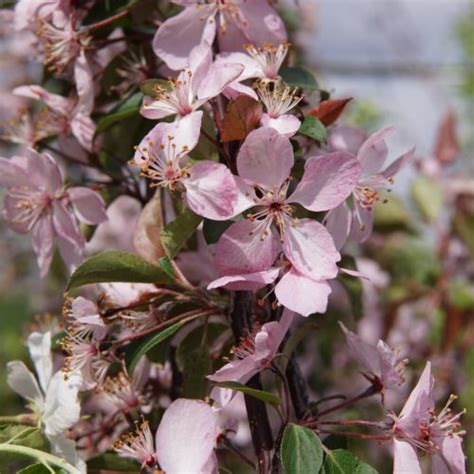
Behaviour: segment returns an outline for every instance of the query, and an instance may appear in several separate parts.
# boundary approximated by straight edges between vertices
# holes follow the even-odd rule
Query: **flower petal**
[[[29,335],[27,342],[31,360],[33,361],[40,385],[44,392],[46,392],[47,387],[51,379],[53,367],[51,349],[51,334],[49,331],[45,333],[34,332]]]
[[[209,219],[218,220],[224,220],[228,219],[234,215],[234,210],[237,200],[237,187],[232,175],[227,167],[222,164],[209,161],[200,161],[189,169],[189,176],[181,181],[186,189],[185,200],[187,205],[196,213]]]
[[[365,130],[361,128],[340,126],[332,129],[329,135],[328,142],[331,148],[335,151],[341,151],[350,153],[356,156],[365,140],[367,139],[367,134]]]
[[[357,159],[352,154],[341,152],[337,152],[317,157],[309,158],[305,166],[304,174],[294,193],[289,197],[288,202],[296,202],[308,209],[316,212],[323,211],[335,208],[340,204],[350,195],[356,184],[361,174],[361,167]]]
[[[324,313],[327,307],[328,297],[331,292],[331,286],[324,280],[318,281],[308,278],[300,273],[295,268],[291,268],[281,279],[275,287],[275,294],[278,300],[284,307],[304,316],[308,316],[314,313]]]
[[[188,5],[182,12],[166,20],[158,29],[153,40],[153,49],[156,55],[162,59],[172,70],[180,70],[188,67],[188,58],[193,48],[197,45],[204,43],[211,45],[214,39],[216,31],[215,16],[215,5],[195,5]]]
[[[75,113],[79,113],[88,116],[91,114],[94,108],[94,103],[95,95],[93,73],[84,51],[82,50],[74,64],[74,78],[78,96],[78,102],[76,106]]]
[[[388,150],[385,140],[386,136],[395,129],[392,127],[386,127],[376,132],[369,137],[362,145],[357,155],[362,167],[362,172],[364,177],[369,176],[379,171],[387,158]]]
[[[0,158],[0,186],[6,187],[23,186],[30,184],[30,180],[28,176],[27,171],[21,166],[19,161],[15,157],[10,159],[4,158]]]
[[[105,203],[100,194],[86,187],[72,187],[67,190],[72,206],[79,220],[87,224],[94,225],[98,224],[107,220]]]
[[[385,178],[391,178],[400,171],[400,169],[404,167],[410,163],[413,159],[415,155],[415,147],[410,150],[402,155],[390,164],[382,173]]]
[[[240,149],[237,158],[237,167],[239,176],[256,185],[260,185],[267,189],[278,187],[288,178],[294,162],[293,151],[290,140],[271,128],[259,128],[248,135]]]
[[[30,184],[34,184],[42,189],[52,193],[61,189],[63,183],[61,173],[55,160],[47,153],[41,153],[41,154],[30,148],[24,152],[27,162],[28,175],[30,179]]]
[[[331,236],[324,226],[313,220],[307,219],[303,219],[291,227],[290,225],[283,235],[283,247],[285,254],[290,261],[299,272],[308,277],[316,280],[323,279],[331,279],[336,277],[338,272],[338,268],[336,264],[341,258],[335,247],[334,242]]]
[[[352,213],[347,204],[344,202],[337,207],[329,212],[326,216],[324,221],[327,229],[333,238],[337,250],[341,249],[346,241],[350,233],[352,221]]]
[[[68,116],[71,114],[75,104],[73,100],[60,95],[51,93],[42,87],[37,85],[32,85],[28,86],[21,86],[14,89],[13,94],[20,96],[42,101],[52,110],[63,116]]]
[[[40,271],[41,277],[45,277],[49,270],[53,257],[54,237],[51,213],[46,213],[38,219],[32,229],[32,243],[33,249],[37,257],[37,261]]]
[[[79,420],[80,414],[80,405],[78,397],[78,393],[82,385],[82,377],[77,373],[71,373],[66,376],[63,372],[59,371],[55,373],[50,382],[46,394],[44,411],[42,415],[42,420],[45,427],[45,434],[52,436],[59,435],[75,424]]]
[[[355,209],[352,214],[351,238],[357,242],[363,242],[369,238],[372,232],[373,226],[373,211],[359,205],[357,201],[354,202]]]
[[[298,130],[301,124],[299,119],[293,115],[288,114],[282,115],[278,118],[274,118],[270,117],[267,113],[263,113],[261,120],[262,127],[269,127],[275,129],[279,133],[287,137],[292,137]]]
[[[197,95],[200,100],[207,100],[218,95],[231,83],[240,76],[244,69],[243,65],[235,63],[219,64],[214,62],[200,84]]]
[[[24,398],[32,402],[41,409],[44,402],[44,397],[39,387],[37,380],[31,372],[22,361],[11,361],[7,363],[7,369],[8,373],[7,378],[7,382],[11,389],[13,390]]]
[[[207,287],[208,291],[216,288],[223,287],[233,290],[243,290],[256,291],[264,286],[273,282],[278,276],[279,272],[279,268],[271,268],[273,269],[247,274],[225,276],[212,281]]]
[[[71,131],[73,135],[85,150],[92,151],[93,149],[93,143],[94,135],[96,130],[96,126],[92,119],[87,115],[81,113],[77,113],[72,119],[70,123]]]
[[[166,409],[156,434],[156,453],[162,470],[169,474],[180,474],[188,472],[201,473],[213,452],[217,428],[217,416],[210,406],[201,401],[195,400],[177,399]]]
[[[270,269],[278,253],[278,242],[271,232],[262,236],[257,231],[258,223],[244,219],[233,224],[223,233],[216,247],[215,264],[219,274],[223,276],[225,275],[248,274],[262,271]]]
[[[260,363],[254,356],[249,356],[242,359],[235,359],[226,364],[214,373],[208,376],[207,378],[215,382],[236,381],[241,383],[245,383],[254,375],[260,371]]]
[[[416,449],[407,442],[394,439],[394,467],[393,474],[422,474],[420,463],[416,451]]]
[[[465,459],[462,447],[462,438],[458,435],[445,435],[440,442],[440,449],[439,454],[432,455],[432,466],[433,474],[466,474]]]

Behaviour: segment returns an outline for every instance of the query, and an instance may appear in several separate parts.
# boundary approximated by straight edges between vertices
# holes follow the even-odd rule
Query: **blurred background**
[[[349,356],[339,348],[344,344],[335,321],[343,319],[371,343],[382,337],[392,346],[400,349],[410,359],[408,383],[402,394],[412,387],[427,358],[433,361],[439,399],[444,402],[452,391],[461,395],[456,408],[467,407],[465,450],[469,459],[474,459],[474,162],[474,3],[470,0],[281,0],[279,4],[293,34],[293,42],[303,51],[307,67],[314,71],[321,89],[330,93],[332,98],[354,98],[343,114],[340,123],[364,127],[372,132],[387,124],[393,124],[397,131],[389,140],[390,161],[413,146],[417,149],[417,161],[397,176],[394,191],[377,211],[376,232],[367,244],[347,247],[360,270],[370,278],[369,282],[344,283],[340,290],[347,305],[334,305],[325,317],[308,318],[307,324],[317,324],[319,329],[314,337],[305,338],[299,357],[315,394],[323,396],[355,389],[349,374],[357,375],[358,367],[349,363]],[[49,324],[47,315],[60,316],[65,275],[58,263],[49,279],[42,281],[39,277],[29,240],[11,232],[0,222],[0,404],[3,414],[22,412],[22,404],[5,385],[5,363],[10,359],[25,358],[26,352],[21,342],[31,324]],[[2,14],[0,21],[0,119],[3,123],[3,136],[7,133],[24,104],[8,92],[15,86],[37,81],[41,71],[30,59],[26,42],[11,34],[11,22]],[[384,450],[368,449],[367,444],[355,443],[354,448],[383,472],[389,472],[389,459]],[[121,219],[130,224],[140,207],[129,203],[112,212],[117,230]],[[118,240],[114,229],[107,229],[100,238],[112,247],[128,247],[131,243]],[[14,149],[6,144],[0,148],[2,157],[11,155]],[[375,415],[369,405],[365,414]]]

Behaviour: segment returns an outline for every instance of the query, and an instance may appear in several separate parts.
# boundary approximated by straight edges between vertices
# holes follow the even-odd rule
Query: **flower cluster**
[[[315,401],[298,365],[296,349],[318,314],[352,295],[340,285],[348,279],[356,285],[368,278],[361,265],[354,269],[352,247],[371,239],[375,207],[384,202],[398,172],[415,158],[414,148],[389,161],[389,126],[370,134],[362,129],[336,124],[344,106],[314,91],[310,73],[297,67],[285,27],[275,7],[267,0],[172,1],[178,6],[164,9],[161,1],[149,16],[137,1],[118,8],[109,2],[58,0],[18,0],[13,14],[15,31],[29,36],[32,48],[47,72],[44,84],[16,86],[12,94],[29,105],[1,136],[18,145],[12,157],[0,157],[0,185],[5,189],[2,215],[7,226],[17,233],[30,234],[42,278],[52,269],[68,281],[61,324],[37,328],[26,339],[37,377],[19,360],[8,363],[8,385],[28,401],[33,414],[25,419],[48,439],[52,457],[38,461],[74,472],[87,472],[87,462],[109,451],[129,459],[145,472],[213,473],[226,466],[223,453],[231,452],[263,474],[278,470],[288,429],[310,429],[322,438],[338,432],[330,426],[370,426],[380,434],[354,433],[369,440],[394,443],[394,473],[421,472],[419,457],[430,454],[434,473],[465,473],[459,415],[452,415],[450,403],[436,415],[430,362],[398,417],[390,407],[391,396],[405,383],[407,360],[381,340],[374,346],[342,325],[350,355],[364,366],[365,391],[351,398],[330,395]],[[326,419],[331,414],[372,396],[386,415],[384,421]],[[270,420],[264,403],[274,404],[278,418]],[[66,268],[54,260],[55,243]],[[328,408],[320,407],[336,397],[344,400]],[[248,458],[250,439],[258,461]]]

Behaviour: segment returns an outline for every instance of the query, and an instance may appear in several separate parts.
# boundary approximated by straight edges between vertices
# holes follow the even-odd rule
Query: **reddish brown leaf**
[[[307,112],[306,111],[306,115],[310,115],[315,117],[319,119],[326,127],[333,124],[339,117],[343,111],[348,102],[352,101],[352,98],[341,99],[327,100],[320,103],[319,106],[312,109]]]
[[[258,126],[262,115],[262,105],[257,101],[247,96],[240,96],[228,104],[220,129],[222,142],[227,142],[237,140],[242,140],[253,130]]]
[[[456,131],[456,117],[453,111],[451,109],[445,116],[439,128],[436,141],[434,153],[438,161],[443,165],[447,165],[455,161],[458,156],[460,151],[460,147]]]

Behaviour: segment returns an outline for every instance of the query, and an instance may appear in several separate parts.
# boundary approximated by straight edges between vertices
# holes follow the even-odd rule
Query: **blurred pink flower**
[[[103,320],[98,307],[97,304],[81,296],[70,301],[65,309],[67,320],[68,318],[69,331],[72,331],[80,337],[86,336],[92,334],[93,338],[97,340],[101,340],[106,336],[107,328]]]
[[[218,431],[217,422],[217,414],[209,405],[199,400],[177,399],[168,407],[163,416],[157,430],[154,443],[152,434],[147,422],[143,422],[138,428],[136,434],[125,434],[115,445],[115,449],[121,456],[136,459],[144,467],[154,468],[159,462],[160,469],[169,474],[181,474],[187,472],[212,472],[216,464],[214,448]]]
[[[332,150],[347,152],[355,155],[360,163],[362,170],[361,176],[352,194],[354,207],[352,210],[345,202],[329,213],[326,218],[326,224],[331,233],[336,236],[335,240],[337,248],[341,248],[350,233],[355,240],[364,241],[371,235],[373,223],[373,206],[379,199],[379,191],[393,184],[393,176],[413,158],[416,150],[412,149],[395,160],[389,166],[382,170],[388,154],[388,150],[385,139],[388,134],[393,131],[393,127],[385,127],[367,138],[365,130],[351,127],[336,127],[329,136],[329,143]]]
[[[153,48],[157,56],[161,58],[170,68],[176,70],[183,69],[188,66],[188,58],[193,47],[198,44],[212,44],[217,32],[219,51],[235,51],[250,43],[262,46],[267,43],[277,44],[286,41],[287,36],[283,22],[267,0],[235,0],[229,1],[213,0],[205,4],[199,0],[174,0],[174,3],[185,6],[184,10],[177,15],[165,21],[159,28],[155,35],[153,42]],[[179,41],[175,40],[179,35]]]
[[[234,209],[237,199],[237,189],[233,176],[225,165],[206,160],[200,161],[191,166],[186,163],[187,154],[197,145],[202,112],[195,112],[174,123],[160,123],[145,137],[137,148],[134,158],[134,162],[141,167],[143,174],[153,180],[153,185],[167,188],[171,191],[185,191],[184,198],[188,207],[198,214],[213,220],[226,220],[234,215]]]
[[[341,321],[339,324],[345,335],[347,343],[352,353],[367,370],[364,374],[376,387],[380,388],[380,391],[401,385],[405,380],[403,374],[407,359],[401,358],[397,353],[392,350],[381,339],[375,346],[364,341],[354,333],[348,330]]]
[[[465,474],[465,458],[462,448],[462,436],[463,432],[459,431],[459,418],[464,412],[453,415],[449,407],[456,397],[452,395],[443,410],[437,416],[434,411],[433,388],[434,380],[431,374],[431,365],[428,361],[418,383],[410,395],[399,416],[394,418],[394,423],[391,428],[394,438],[394,474],[405,474],[409,472],[415,474],[422,474],[419,458],[419,453],[428,453],[431,457],[431,473],[436,474]]]
[[[47,21],[58,11],[70,11],[70,0],[18,0],[15,6],[14,15],[14,24],[17,31],[28,29],[34,32],[41,20]]]
[[[208,376],[209,379],[216,382],[235,381],[246,383],[251,377],[259,372],[263,369],[269,367],[276,355],[279,347],[283,340],[293,320],[294,313],[292,311],[285,309],[279,321],[272,321],[264,324],[253,334],[249,334],[239,342],[238,346],[233,349],[233,360],[218,370],[213,374]]]
[[[294,204],[299,204],[311,211],[317,212],[331,209],[337,206],[351,193],[360,173],[360,165],[352,155],[343,152],[333,153],[318,157],[312,157],[307,160],[303,177],[292,194],[287,197],[290,180],[290,173],[294,163],[292,146],[289,139],[270,128],[260,128],[250,133],[243,144],[237,157],[237,167],[239,175],[236,179],[239,189],[238,202],[233,214],[238,214],[250,208],[254,211],[244,219],[234,223],[223,233],[216,247],[215,264],[220,276],[255,273],[267,270],[271,267],[279,251],[281,244],[285,255],[299,273],[317,280],[334,278],[338,272],[337,262],[341,259],[335,247],[332,237],[321,223],[307,218],[300,219],[294,218]],[[278,238],[272,226],[280,234]]]
[[[35,132],[42,135],[41,127],[47,128],[48,135],[60,135],[59,144],[64,151],[70,153],[70,140],[71,134],[88,152],[93,150],[93,138],[96,127],[90,116],[93,110],[94,102],[94,88],[91,71],[85,56],[82,52],[75,62],[74,74],[78,95],[78,99],[68,98],[49,92],[40,86],[34,85],[17,87],[13,92],[17,95],[43,101],[52,113],[48,114],[43,123],[39,121],[35,125],[40,129]]]
[[[56,162],[47,154],[40,154],[29,148],[23,156],[16,156],[10,159],[0,158],[0,185],[7,187],[2,214],[8,225],[14,230],[20,233],[32,233],[33,245],[42,276],[45,276],[49,269],[53,255],[53,245],[55,236],[62,257],[68,266],[72,266],[80,263],[85,242],[77,223],[77,219],[88,224],[98,224],[106,219],[104,202],[98,193],[86,187],[75,187],[64,189],[62,176]]]

